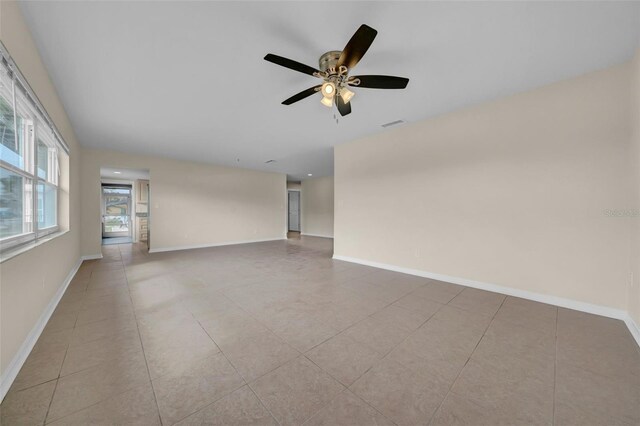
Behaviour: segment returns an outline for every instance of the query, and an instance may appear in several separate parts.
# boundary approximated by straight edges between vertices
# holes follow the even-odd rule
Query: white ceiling
[[[395,120],[416,121],[630,60],[640,37],[640,2],[539,3],[513,2],[338,2],[48,2],[27,1],[20,5],[82,145],[288,173],[290,181],[333,174],[333,146],[383,130],[379,125]],[[353,113],[335,123],[334,111],[322,106],[317,95],[288,107],[279,102],[317,83],[315,78],[263,61],[265,53],[279,54],[315,67],[319,56],[327,50],[340,50],[362,22],[378,29],[378,37],[353,74],[390,74],[411,78],[407,90],[359,90],[352,101]]]

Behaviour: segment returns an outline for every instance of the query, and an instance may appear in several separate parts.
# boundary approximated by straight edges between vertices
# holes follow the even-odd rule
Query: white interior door
[[[300,191],[288,191],[288,227],[289,231],[300,231]]]

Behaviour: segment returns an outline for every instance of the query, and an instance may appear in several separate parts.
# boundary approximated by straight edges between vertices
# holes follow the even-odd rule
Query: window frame
[[[37,235],[36,230],[37,226],[32,222],[32,229],[30,231],[0,239],[0,252],[4,253],[6,251],[16,247],[17,246],[30,242],[37,239]],[[32,176],[27,172],[11,164],[7,163],[0,159],[0,168],[20,176],[24,179],[29,179],[33,188],[34,185]],[[32,202],[31,211],[32,221],[35,217],[33,212],[36,210],[33,206],[34,198],[32,188]],[[24,220],[27,216],[23,211],[23,218]],[[26,186],[25,182],[22,186]]]
[[[69,149],[44,108],[7,52],[4,46],[0,41],[0,67],[6,68],[7,76],[11,82],[11,107],[13,111],[14,137],[16,141],[19,136],[19,131],[24,133],[23,137],[23,149],[22,168],[0,158],[0,168],[7,172],[20,176],[23,180],[23,206],[22,210],[23,232],[19,234],[0,238],[0,261],[4,260],[5,255],[11,256],[11,253],[51,235],[60,232],[60,202],[61,198],[60,175],[60,155],[69,154]],[[39,211],[42,211],[43,220],[46,216],[46,205],[45,196],[48,187],[55,187],[55,225],[39,228]],[[38,163],[38,146],[40,142],[47,147],[47,172],[44,178],[39,176]],[[38,202],[40,185],[43,185],[42,206]],[[18,121],[19,117],[32,123],[19,125]],[[27,135],[26,126],[30,126],[31,135]],[[25,225],[30,222],[32,226]],[[29,185],[31,193],[28,192]],[[25,227],[28,231],[24,232]]]

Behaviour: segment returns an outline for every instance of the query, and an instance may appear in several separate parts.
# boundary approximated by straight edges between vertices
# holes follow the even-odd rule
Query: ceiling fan
[[[370,47],[377,34],[376,30],[363,24],[358,29],[342,51],[330,51],[323,54],[319,59],[319,69],[273,54],[267,54],[264,59],[275,64],[322,79],[323,83],[305,90],[285,100],[282,104],[289,105],[308,97],[318,92],[322,93],[321,103],[328,107],[333,107],[334,101],[339,112],[343,117],[351,112],[350,100],[355,94],[349,87],[373,88],[378,89],[403,89],[407,86],[409,79],[401,77],[381,75],[369,75],[349,76],[349,72],[355,67]]]

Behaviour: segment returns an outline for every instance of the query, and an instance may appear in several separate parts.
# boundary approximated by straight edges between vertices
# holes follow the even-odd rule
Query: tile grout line
[[[449,303],[465,290],[463,288],[446,303],[442,303],[431,299],[415,296],[428,301],[440,304],[437,310],[432,313],[421,325],[411,332],[400,342],[384,354],[376,364],[384,359],[396,348],[403,343],[427,323],[434,318],[434,317],[444,306],[448,306]],[[400,297],[400,298],[382,308],[379,312],[387,307],[392,305],[405,296],[412,293],[420,288],[424,288],[430,285],[429,281],[427,284],[421,286]],[[351,386],[357,382],[362,377],[370,371],[376,365],[372,365],[353,382]],[[383,413],[379,412],[375,407],[371,406],[368,402],[363,400],[360,396],[353,392],[351,392],[386,418]],[[411,312],[410,310],[399,307],[404,310]],[[393,424],[398,424],[390,419],[389,419]],[[346,388],[351,391],[350,386]]]
[[[234,305],[263,327],[270,333],[274,335],[280,342],[286,345],[298,353],[298,355],[290,360],[283,363],[253,379],[251,382],[255,382],[255,381],[277,369],[303,354],[303,353],[291,345],[279,336],[265,324],[264,324],[249,312],[243,308],[234,300],[223,293],[224,297],[231,301]],[[213,338],[212,338],[205,329],[205,332],[218,348],[223,352],[222,348],[220,348]],[[197,321],[200,327],[204,329],[201,324],[199,320]]]
[[[16,393],[21,392],[32,389],[35,387],[52,382],[58,380],[58,377],[50,379],[49,379],[45,381],[35,384],[19,389],[13,390],[12,393],[14,392]]]
[[[87,366],[64,375],[59,374],[58,378],[52,379],[42,383],[46,383],[50,381],[68,377],[99,367],[102,363],[110,361],[108,359],[104,361],[96,364]],[[73,347],[69,344],[67,350],[81,347],[87,345],[93,344],[103,339],[107,339],[112,336],[107,336],[107,337],[90,341],[88,342],[76,345]],[[38,385],[34,385],[24,389],[27,389]],[[65,361],[67,355],[65,352]],[[64,360],[63,363],[64,366]]]
[[[442,305],[425,321],[417,328],[409,333],[404,339],[392,348],[383,354],[381,354],[375,350],[373,351],[381,355],[381,357],[376,363],[376,364],[383,360],[395,350],[396,348],[402,344],[413,335],[423,326],[432,319],[435,315],[444,305]],[[349,387],[353,385],[358,380],[372,369],[375,365],[375,364],[371,366],[354,381]],[[371,349],[367,344],[361,343],[365,346]]]
[[[270,373],[276,370],[286,364],[302,356],[318,367],[322,371],[338,383],[345,387],[345,391],[349,389],[349,387],[345,385],[306,356],[307,353],[316,347],[347,331],[349,329],[370,317],[369,315],[358,321],[347,328],[328,338],[303,353],[278,336],[274,331],[261,321],[255,317],[252,313],[243,308],[240,304],[222,292],[221,294],[233,303],[233,304],[266,329],[282,342],[298,352],[298,356],[274,368],[255,378],[251,383],[247,382],[247,385],[258,399],[261,403],[278,423],[281,424],[278,420],[260,398],[251,386],[251,384]],[[209,337],[220,350],[234,368],[235,370],[235,367],[227,357],[223,350],[219,347],[215,341],[202,326],[199,320],[197,322]],[[326,404],[313,413],[305,422],[307,421],[321,410],[329,404]],[[374,313],[376,313],[395,303],[398,299],[386,305],[379,310]],[[242,379],[246,381],[244,377],[238,373]],[[373,407],[376,412],[379,411]],[[400,297],[401,299],[404,295]]]
[[[371,318],[377,321],[384,322],[372,316],[391,306],[404,297],[412,293],[419,288],[423,288],[429,284],[427,283],[403,295],[389,303],[373,313],[368,315],[361,319],[350,325],[333,336],[326,339],[310,348],[303,353],[305,354],[332,339],[342,334],[361,323],[367,319]],[[445,305],[442,305],[426,320],[419,326],[416,330],[410,331],[409,335],[413,334],[417,329],[421,327],[433,317],[437,311],[438,311]],[[399,307],[398,308],[411,312],[410,310]],[[381,356],[384,357],[391,351],[389,351]],[[348,279],[344,282],[350,281],[352,279]],[[371,349],[368,345],[364,345]],[[373,351],[379,353],[379,352],[375,350]],[[383,300],[376,299],[385,302]],[[334,304],[333,300],[331,303]],[[405,338],[403,341],[407,339]]]
[[[117,395],[112,395],[77,410],[71,412],[54,421],[58,421],[84,410],[97,405],[103,402],[116,397]],[[88,367],[69,374],[62,377],[68,377],[88,370],[97,367],[101,364],[98,364],[91,367]],[[134,388],[129,388],[124,391],[126,392],[136,388],[137,387],[132,387]],[[59,380],[57,379],[53,379],[49,381],[55,380]],[[100,322],[98,321],[92,321],[95,322]],[[97,260],[98,262],[101,260]],[[57,383],[56,388],[57,390]],[[66,353],[65,356],[66,359]],[[47,414],[48,417],[48,411]],[[114,263],[116,262],[111,262]],[[125,278],[126,280],[126,275]],[[92,323],[87,323],[90,324]],[[74,328],[75,330],[75,325]],[[145,361],[146,363],[146,358]]]
[[[149,383],[153,394],[154,400],[156,407],[159,421],[161,426],[163,423],[158,404],[157,397],[151,376],[143,341],[141,335],[137,316],[135,307],[131,293],[131,288],[129,284],[128,277],[126,271],[126,267],[122,259],[122,254],[120,253],[121,260],[123,268],[124,275],[127,286],[129,297],[132,307],[134,318],[136,325],[136,329],[138,333],[138,337],[140,341],[140,345],[142,349],[142,352],[149,379]]]
[[[260,403],[267,411],[276,422],[280,425],[282,425],[273,414],[271,411],[258,396],[250,385],[250,384],[243,375],[239,372],[235,366],[224,352],[222,348],[218,345],[208,332],[202,325],[199,320],[196,319],[197,323],[214,344],[218,347],[220,353],[227,361],[242,380],[244,384],[238,388],[232,391],[220,398],[212,402],[206,406],[187,416],[185,418],[198,412],[214,404],[223,398],[229,395],[244,386],[247,386],[250,391],[254,394]],[[230,300],[232,299],[226,298]]]
[[[277,424],[282,426],[282,424],[280,421],[272,412],[266,405],[253,388],[250,383],[247,383],[247,386],[258,400],[260,403],[267,411],[275,421]]]
[[[51,409],[61,375],[62,369],[64,365],[68,352],[70,343],[68,343],[65,352],[62,363],[60,367],[57,378],[54,380],[56,381],[49,405],[42,424],[47,424],[47,420]],[[74,322],[73,330],[75,331],[77,324],[79,313]],[[93,266],[91,272],[89,275],[89,283],[93,272]],[[83,294],[86,296],[86,286]],[[72,330],[72,337],[74,333]],[[68,415],[73,414],[72,412]],[[64,297],[64,293],[62,297]]]
[[[66,414],[62,417],[54,421],[58,421],[68,417],[79,412],[94,406],[104,401],[112,398],[112,396],[106,398],[76,410]],[[68,377],[88,370],[96,367],[100,365],[98,364],[93,366],[82,369],[66,375],[67,376],[58,376],[58,378],[50,380],[45,383],[55,380],[57,382],[60,378],[64,377]],[[48,417],[49,411],[53,400],[53,396],[55,396],[55,392],[57,388],[58,383],[56,383],[50,404],[45,419],[45,425],[46,423],[46,417]],[[64,366],[64,360],[66,360],[67,352],[65,351],[65,356],[63,362]],[[75,330],[77,322],[77,317],[76,322],[72,330]],[[68,343],[66,351],[71,347]],[[90,278],[94,271],[91,271]],[[86,286],[88,287],[90,283]],[[86,288],[85,291],[86,294]]]
[[[249,312],[247,311],[237,302],[223,293],[223,295],[241,310],[247,314],[251,318],[267,329],[270,332],[283,342],[299,353],[298,356],[288,361],[261,375],[253,380],[252,383],[292,361],[302,356],[316,366],[322,371],[338,383],[346,388],[344,389],[349,391],[349,387],[344,385],[343,383],[321,367],[317,365],[314,361],[307,357],[306,354],[310,351],[324,343],[342,334],[351,328],[370,317],[370,315],[366,316],[360,320],[343,330],[319,343],[311,348],[304,352],[299,351],[281,338],[265,324],[259,320]],[[250,383],[246,383],[263,405],[269,411],[279,424],[281,423],[277,419],[265,405],[256,393]],[[330,403],[330,402],[322,406],[309,417],[305,422],[307,421]],[[381,310],[396,302],[394,301],[380,309]],[[373,407],[376,412],[379,411]],[[210,335],[211,339],[215,341]],[[223,352],[221,348],[221,352]],[[343,391],[339,393],[345,392]]]
[[[493,323],[497,314],[502,307],[509,296],[505,296],[502,301],[500,305],[493,315],[492,314],[491,320],[485,328],[480,339],[478,341],[469,355],[469,356],[460,370],[452,382],[444,397],[436,409],[431,416],[429,420],[428,424],[431,425],[437,413],[451,393],[451,391],[455,385],[464,370],[471,359],[477,348],[485,337],[487,331]],[[450,300],[455,300],[455,297],[452,299]],[[461,291],[459,294],[463,293]]]
[[[350,389],[350,385],[346,385],[337,378],[317,364],[310,358],[306,356],[306,353],[301,355],[338,383],[345,388],[340,392],[326,404],[321,407],[317,410],[308,418],[302,423],[306,423],[323,409],[331,404],[338,397],[345,392],[349,392],[355,396],[363,402],[381,415],[386,419],[390,421],[395,424],[397,424],[386,417],[386,416],[374,407],[364,400]],[[354,380],[353,384],[374,366],[370,367],[356,379]]]
[[[381,415],[384,419],[388,421],[394,425],[398,426],[398,424],[385,416],[385,415],[372,406],[366,401],[352,391],[347,387],[346,387],[334,397],[325,405],[316,411],[300,425],[305,426],[318,414],[325,408],[332,404],[336,400],[341,396],[348,392],[364,404],[372,409],[377,413]]]
[[[391,419],[390,419],[384,414],[370,404],[350,389],[347,386],[346,392],[349,392],[365,404],[370,407],[384,418],[386,419],[393,424],[397,426],[398,426],[398,423],[397,423]]]
[[[337,378],[317,364],[310,358],[307,355],[310,351],[336,337],[343,334],[350,329],[356,326],[367,319],[371,318],[377,321],[381,321],[372,317],[372,316],[392,305],[402,298],[420,288],[426,287],[429,284],[427,283],[401,296],[397,299],[382,307],[382,308],[358,321],[342,331],[313,347],[304,353],[303,356],[335,380],[346,388],[345,390],[350,392],[385,418],[395,424],[397,423],[388,418],[375,407],[370,404],[355,393],[349,388],[354,384],[362,377],[366,374],[377,364],[383,360],[397,347],[405,341],[432,318],[445,304],[440,304],[441,306],[435,311],[418,327],[412,331],[400,342],[388,351],[383,354],[363,343],[359,343],[377,353],[380,357],[374,364],[369,367],[352,382],[351,385],[346,385]],[[321,410],[330,404],[333,400],[316,411],[305,423]],[[400,307],[400,309],[410,312],[412,311]],[[347,336],[345,336],[351,340],[354,340]],[[339,394],[345,393],[344,391]]]
[[[386,418],[386,416],[371,405],[350,389],[350,387],[358,381],[362,377],[375,367],[375,365],[386,358],[389,354],[413,335],[422,327],[432,319],[443,307],[448,305],[448,303],[464,290],[460,291],[445,304],[435,301],[431,299],[424,299],[434,302],[439,303],[441,306],[429,316],[429,318],[423,322],[420,326],[408,334],[404,339],[383,355],[381,357],[376,363],[368,368],[349,386],[347,387],[352,393]],[[418,288],[423,288],[429,285],[428,283]],[[395,421],[388,419],[393,423],[397,425]],[[388,305],[381,309],[384,309],[391,305]],[[416,289],[408,293],[409,294],[418,289]]]
[[[281,426],[280,422],[257,394],[251,386],[247,379],[242,375],[224,352],[224,351],[215,341],[208,332],[202,325],[198,319],[197,322],[201,328],[213,342],[218,348],[221,353],[236,372],[241,379],[248,388],[254,395],[275,421]],[[208,405],[208,406],[213,404],[223,398],[221,398]],[[228,299],[233,303],[236,303],[228,297],[224,296]],[[272,370],[265,374],[265,375],[272,371]],[[254,380],[254,381],[261,377],[261,376]],[[239,390],[242,386],[238,388]],[[228,393],[231,394],[232,392]]]
[[[58,373],[58,377],[55,379],[55,383],[54,388],[48,408],[44,418],[43,424],[47,424],[47,420],[51,409],[58,385],[60,377],[60,373]],[[65,355],[64,359],[66,359],[66,357],[68,349],[65,351]],[[63,364],[61,365],[61,369],[64,364],[64,360],[63,359]]]
[[[448,301],[446,305],[431,299],[424,299],[432,302],[439,303],[441,306],[429,316],[429,318],[424,321],[421,325],[414,330],[409,333],[405,338],[391,349],[383,354],[382,353],[381,356],[380,360],[382,360],[388,356],[393,350],[403,343],[416,332],[433,318],[443,307],[448,305]],[[371,366],[361,375],[357,378],[354,382],[358,380],[374,367],[375,366]],[[372,316],[368,316],[362,320],[347,329],[340,333],[344,332],[363,321]],[[393,305],[393,303],[397,302],[397,300],[386,306],[380,310],[384,309],[389,306]],[[371,349],[368,345],[362,344],[364,345]],[[372,319],[379,321],[381,321],[374,318]],[[379,354],[380,354],[380,353],[375,350],[373,350]],[[457,296],[456,294],[451,300]],[[407,310],[405,309],[400,307],[400,309]],[[426,286],[423,286],[419,288],[422,288]],[[411,294],[413,292],[411,292],[407,294]],[[379,310],[375,313],[380,312]],[[401,298],[404,297],[403,295]]]
[[[276,422],[278,425],[282,425],[276,417],[257,394],[245,377],[240,373],[224,351],[217,343],[209,333],[202,325],[201,321],[199,320],[190,312],[192,316],[196,321],[200,327],[210,339],[218,348],[220,352],[225,358],[245,384],[247,387],[258,400],[260,403]],[[220,290],[221,296],[225,298],[242,311],[257,322],[265,327],[270,332],[275,335],[275,333],[259,321],[250,313],[241,307],[237,302]],[[279,366],[254,379],[253,382],[280,367]],[[198,412],[211,405],[223,398],[224,396],[197,411]],[[237,390],[236,388],[235,390],[226,395],[226,396]],[[287,342],[282,342],[289,346]],[[196,412],[189,414],[189,416],[194,414]],[[278,335],[275,336],[281,340]],[[298,350],[299,356],[301,354]],[[292,347],[292,349],[297,350]]]

